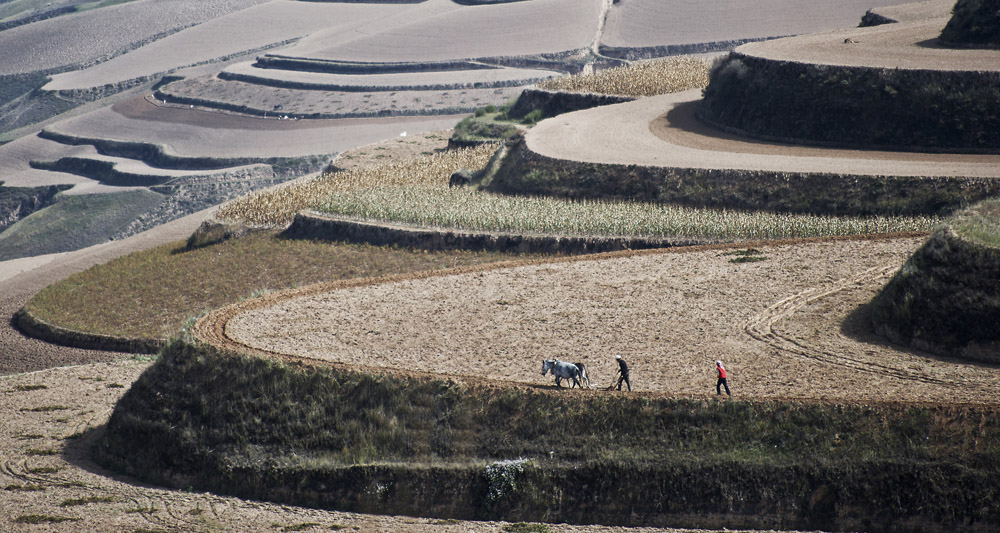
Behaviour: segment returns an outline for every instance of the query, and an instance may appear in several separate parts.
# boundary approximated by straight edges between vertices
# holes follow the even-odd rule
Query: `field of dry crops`
[[[462,168],[477,169],[485,166],[496,147],[488,144],[475,148],[441,152],[403,161],[396,160],[374,165],[325,174],[304,182],[296,182],[252,194],[223,205],[216,214],[220,219],[237,221],[253,225],[272,226],[288,224],[297,212],[310,208],[316,203],[338,191],[382,185],[395,185],[446,184],[452,172]]]
[[[677,57],[641,62],[605,70],[592,74],[567,76],[539,82],[538,87],[543,89],[573,92],[585,92],[636,97],[643,97],[670,93],[707,86],[711,60],[697,57]]]
[[[467,189],[450,189],[438,182],[437,186],[376,186],[337,191],[314,207],[317,211],[368,220],[479,231],[530,234],[629,236],[734,240],[777,239],[922,231],[929,231],[940,223],[935,217],[843,217],[745,212],[715,209],[698,209],[641,202],[577,201],[554,198],[499,195]]]

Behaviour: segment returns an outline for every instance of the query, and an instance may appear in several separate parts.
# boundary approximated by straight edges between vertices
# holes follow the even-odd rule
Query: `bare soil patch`
[[[430,117],[362,119],[315,121],[266,119],[242,116],[189,107],[166,106],[139,98],[129,103],[102,109],[49,126],[53,132],[77,137],[148,143],[162,145],[167,153],[182,156],[237,157],[290,157],[336,153],[361,145],[399,136],[403,131],[416,133],[451,128],[460,117],[449,115]]]
[[[206,106],[237,109],[254,114],[266,113],[270,114],[328,118],[388,115],[433,115],[466,113],[489,104],[499,105],[518,97],[522,87],[474,88],[460,88],[448,90],[418,90],[350,92],[294,89],[261,85],[233,80],[224,80],[213,76],[174,82],[160,89],[166,100],[196,101]]]
[[[854,0],[816,4],[807,4],[792,0],[756,0],[752,2],[741,2],[737,10],[730,2],[689,0],[680,2],[663,2],[659,0],[631,0],[614,4],[609,14],[602,45],[616,47],[639,47],[712,42],[751,38],[762,38],[829,30],[856,26],[867,9],[880,6],[900,4],[906,0]]]
[[[771,59],[804,63],[882,68],[919,69],[953,71],[984,71],[996,70],[998,66],[995,50],[949,48],[939,45],[936,41],[948,17],[883,25],[865,28],[857,28],[805,35],[771,41],[745,44],[738,48],[739,53]]]
[[[526,141],[532,151],[552,158],[585,162],[683,168],[770,170],[778,172],[804,172],[885,176],[946,176],[995,177],[1000,175],[1000,159],[993,155],[899,153],[802,147],[735,137],[701,125],[691,118],[693,107],[701,95],[698,89],[568,113],[542,122],[527,132]]]
[[[317,34],[285,52],[294,56],[356,61],[427,61],[504,56],[524,56],[584,49],[589,46],[598,27],[602,0],[545,0],[467,7],[450,2],[433,1],[418,5],[405,12],[359,29],[354,35]],[[553,21],[558,21],[558,31],[553,31]]]
[[[504,382],[545,385],[551,380],[540,376],[540,359],[554,357],[586,363],[596,385],[607,386],[615,372],[614,354],[622,354],[633,369],[634,389],[652,394],[678,396],[715,395],[713,361],[723,359],[730,371],[730,385],[737,397],[858,402],[993,403],[985,392],[998,381],[992,368],[901,349],[871,336],[864,305],[920,243],[918,238],[880,240],[855,239],[758,246],[765,260],[751,263],[731,263],[733,247],[670,250],[538,263],[506,269],[492,268],[371,283],[313,287],[224,310],[206,320],[200,331],[223,332],[227,341],[265,353],[322,362],[393,371],[445,374],[461,379],[491,378]]]
[[[58,17],[18,27],[0,33],[0,48],[5,52],[0,58],[0,74],[8,74],[46,70],[69,65],[83,65],[106,60],[171,32],[265,2],[267,0],[224,0],[207,3],[194,0],[163,2],[153,0],[140,0]]]

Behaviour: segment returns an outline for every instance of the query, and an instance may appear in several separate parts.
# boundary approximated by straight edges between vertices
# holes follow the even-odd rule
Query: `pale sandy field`
[[[867,175],[1000,177],[1000,155],[926,154],[910,152],[885,152],[861,150],[842,150],[785,145],[737,138],[706,127],[693,119],[693,109],[700,97],[700,89],[645,98],[640,100],[569,113],[543,121],[526,134],[527,145],[532,151],[552,158],[588,162],[684,168],[724,169],[732,168],[786,172],[806,172]]]
[[[471,112],[477,108],[490,104],[500,105],[518,98],[524,87],[468,88],[441,90],[370,91],[364,92],[290,89],[222,79],[215,77],[204,77],[176,82],[161,89],[167,101],[184,98],[208,98],[214,105],[223,104],[249,107],[260,112],[271,111],[277,113],[314,114],[333,117],[349,117],[382,112],[404,114],[412,116],[427,114],[430,120],[441,122],[440,113]],[[452,115],[446,115],[452,126],[464,117]],[[306,139],[296,139],[300,143],[304,143]]]
[[[904,0],[844,0],[833,2],[805,2],[793,0],[629,0],[615,4],[610,11],[601,45],[616,47],[639,47],[712,42],[740,39],[753,39],[791,35],[857,26],[867,9],[904,3]]]
[[[320,33],[283,52],[287,55],[341,60],[382,62],[401,61],[428,61],[499,56],[521,56],[583,49],[590,45],[597,31],[603,0],[536,0],[484,6],[462,6],[447,0],[429,0],[412,11],[357,30],[353,36]]]
[[[451,115],[424,117],[405,117],[373,119],[300,121],[255,118],[181,106],[166,105],[141,98],[130,100],[49,126],[50,131],[79,137],[141,142],[162,145],[167,153],[180,156],[245,157],[283,157],[338,153],[349,148],[397,136],[404,132],[418,133],[452,127],[462,117]]]
[[[471,87],[477,84],[526,84],[560,75],[558,72],[546,70],[511,68],[499,68],[453,71],[435,71],[407,73],[369,74],[335,74],[312,72],[255,68],[251,62],[241,62],[225,68],[224,73],[243,77],[247,81],[269,85],[278,85],[290,82],[318,88],[332,87],[381,88],[392,87],[398,90],[427,90],[432,87],[445,86],[464,86]]]
[[[319,2],[302,2],[294,0],[272,0],[188,27],[106,62],[84,69],[57,75],[44,87],[48,90],[60,90],[92,87],[166,72],[178,68],[270,46],[302,37],[321,30],[336,28],[346,31],[399,10],[399,5],[347,4]]]
[[[72,65],[93,63],[124,53],[145,42],[174,31],[265,2],[267,0],[215,0],[208,2],[197,0],[140,0],[133,2],[62,16],[14,28],[0,33],[0,75],[37,71]]]

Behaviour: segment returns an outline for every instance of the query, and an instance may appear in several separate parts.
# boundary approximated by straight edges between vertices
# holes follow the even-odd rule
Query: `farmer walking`
[[[631,391],[630,377],[628,365],[621,355],[616,355],[615,358],[619,366],[618,375],[617,390],[621,391],[623,381],[628,387],[628,391]]]
[[[730,390],[727,383],[727,372],[723,365],[722,360],[716,360],[716,368],[718,373],[717,390],[717,394],[721,396],[721,387],[725,387],[726,395],[731,396]]]

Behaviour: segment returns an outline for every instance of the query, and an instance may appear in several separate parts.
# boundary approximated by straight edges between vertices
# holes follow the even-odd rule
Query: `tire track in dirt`
[[[900,379],[953,388],[968,388],[968,383],[940,377],[917,369],[906,369],[878,362],[875,357],[858,356],[864,352],[853,354],[826,349],[806,338],[776,330],[776,326],[783,321],[791,319],[796,313],[808,305],[860,285],[869,285],[884,280],[900,267],[894,264],[867,269],[855,276],[840,279],[828,284],[810,288],[776,302],[745,324],[744,331],[756,340],[766,343],[778,351],[832,365],[844,367],[861,372],[890,376]]]

